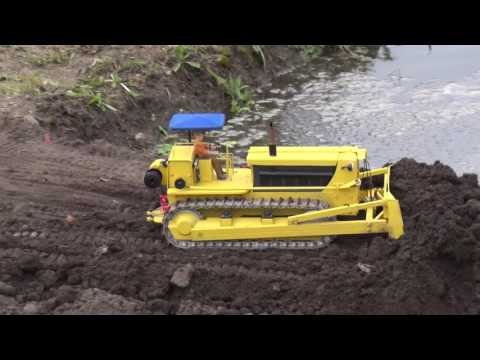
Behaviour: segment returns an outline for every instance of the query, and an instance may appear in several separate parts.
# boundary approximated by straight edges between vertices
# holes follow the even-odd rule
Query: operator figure
[[[224,180],[227,178],[226,175],[223,171],[222,166],[224,165],[224,161],[217,158],[219,146],[211,144],[210,145],[203,142],[204,140],[204,133],[200,132],[194,132],[193,135],[194,152],[194,156],[200,159],[211,159],[214,168],[216,173],[219,180]]]

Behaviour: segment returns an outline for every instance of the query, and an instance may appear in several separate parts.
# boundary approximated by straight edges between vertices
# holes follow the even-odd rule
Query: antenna
[[[277,151],[276,136],[274,126],[272,120],[271,122],[270,120],[268,129],[269,139],[269,155],[271,156],[275,156],[277,155]]]

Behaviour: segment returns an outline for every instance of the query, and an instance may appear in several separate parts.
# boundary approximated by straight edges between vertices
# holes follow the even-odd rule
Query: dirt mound
[[[72,304],[64,304],[56,308],[55,314],[80,315],[96,314],[113,315],[124,315],[133,314],[139,311],[143,308],[142,304],[138,301],[132,300],[128,300],[121,296],[112,294],[99,289],[88,289],[81,292],[78,297]]]
[[[184,251],[169,247],[159,241],[160,227],[144,222],[144,211],[156,195],[143,188],[142,180],[147,160],[122,155],[118,152],[98,151],[88,145],[77,147],[29,141],[19,142],[1,134],[0,178],[0,313],[55,314],[71,313],[236,314],[332,314],[416,314],[479,313],[475,282],[479,272],[476,266],[477,243],[480,239],[480,190],[476,175],[457,176],[450,168],[439,163],[427,166],[405,158],[393,168],[392,192],[400,199],[405,223],[406,236],[401,240],[393,241],[380,236],[342,237],[324,249],[312,251]],[[186,288],[176,286],[172,279],[173,274],[188,263],[193,272]]]
[[[210,71],[226,79],[233,73],[245,83],[254,88],[275,78],[278,72],[287,68],[286,63],[296,66],[305,62],[295,49],[275,45],[264,52],[270,65],[264,68],[249,51],[242,50],[237,46],[196,46],[191,53],[201,65],[201,69],[184,66],[181,71],[176,72],[172,70],[178,61],[173,55],[174,51],[166,46],[123,46],[119,48],[105,46],[93,50],[94,58],[87,47],[70,48],[82,62],[74,62],[65,67],[69,69],[70,77],[76,83],[86,82],[91,85],[99,82],[102,78],[109,79],[113,72],[130,85],[137,93],[135,97],[124,96],[108,88],[102,90],[109,94],[104,96],[112,101],[118,111],[106,111],[90,105],[82,98],[67,96],[67,89],[72,89],[72,85],[60,91],[50,92],[35,100],[34,114],[39,124],[56,136],[72,140],[80,140],[88,143],[100,139],[106,140],[113,144],[138,148],[142,147],[134,140],[139,131],[147,135],[144,144],[154,145],[162,141],[160,126],[166,127],[168,120],[173,113],[184,111],[200,112],[205,111],[229,112],[231,101],[224,89],[210,73]],[[225,52],[229,54],[227,64],[218,61],[220,55]]]

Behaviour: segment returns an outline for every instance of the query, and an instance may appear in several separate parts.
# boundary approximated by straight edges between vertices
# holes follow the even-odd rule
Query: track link
[[[180,201],[173,205],[171,209],[164,219],[163,228],[163,234],[168,242],[172,245],[178,248],[185,249],[199,248],[200,249],[240,249],[253,250],[276,249],[317,249],[325,247],[332,241],[332,237],[323,237],[313,240],[289,239],[269,239],[250,241],[252,240],[227,240],[205,241],[175,240],[168,227],[170,221],[179,211],[188,211],[193,213],[201,220],[203,217],[199,210],[222,209],[228,210],[235,209],[262,209],[266,210],[281,209],[286,209],[312,211],[326,209],[329,205],[316,199],[295,199],[291,198],[285,199],[274,199],[270,198],[252,199],[218,198],[214,199],[206,198],[204,199],[189,199]]]

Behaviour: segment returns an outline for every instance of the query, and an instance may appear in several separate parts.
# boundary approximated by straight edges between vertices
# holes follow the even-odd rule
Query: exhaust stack
[[[269,139],[269,155],[273,157],[277,155],[277,150],[276,137],[275,130],[273,124],[273,122],[270,122],[269,125],[268,129]]]

